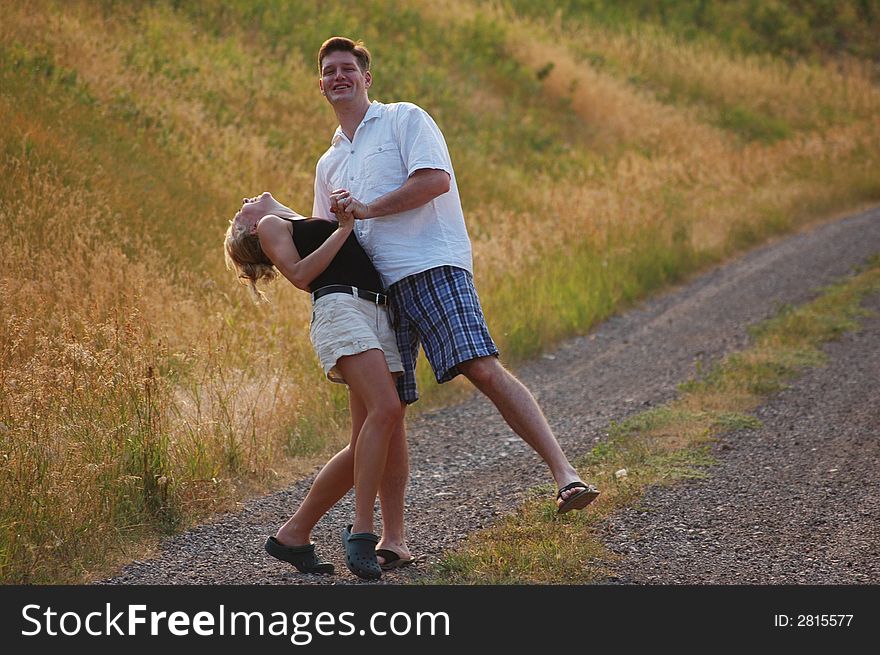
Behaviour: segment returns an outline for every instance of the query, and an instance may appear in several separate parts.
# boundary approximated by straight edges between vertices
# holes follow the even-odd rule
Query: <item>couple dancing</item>
[[[472,280],[472,255],[450,157],[443,136],[430,116],[414,104],[370,102],[368,93],[372,82],[369,51],[359,42],[333,36],[319,50],[320,89],[340,121],[330,147],[317,163],[313,217],[304,218],[266,193],[245,199],[226,232],[225,249],[228,261],[258,297],[257,281],[282,275],[313,298],[310,337],[328,379],[349,386],[352,441],[323,467],[299,509],[265,544],[270,555],[294,565],[301,572],[332,573],[335,567],[317,556],[310,534],[319,519],[354,486],[356,518],[343,532],[346,566],[359,578],[378,579],[383,571],[412,562],[404,531],[404,495],[409,469],[404,421],[405,407],[418,399],[414,370],[420,344],[440,384],[462,373],[493,402],[511,428],[543,458],[559,488],[556,499],[559,513],[586,507],[600,492],[582,481],[560,447],[534,397],[498,360],[498,351],[488,331]],[[381,541],[375,533],[374,504],[379,495],[383,524]]]

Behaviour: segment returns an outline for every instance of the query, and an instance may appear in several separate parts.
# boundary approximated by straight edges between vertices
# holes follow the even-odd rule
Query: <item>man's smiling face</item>
[[[332,105],[361,102],[367,99],[367,90],[371,83],[371,75],[369,71],[364,72],[360,68],[357,60],[353,53],[342,51],[336,51],[328,54],[322,61],[321,76],[319,83],[322,91]]]

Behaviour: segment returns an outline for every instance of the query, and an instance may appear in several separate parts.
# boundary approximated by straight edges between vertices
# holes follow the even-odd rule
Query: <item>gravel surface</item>
[[[624,557],[616,572],[618,582],[640,584],[880,584],[880,386],[880,294],[870,297],[864,305],[877,314],[864,323],[864,330],[827,345],[824,350],[830,358],[828,367],[812,369],[756,412],[763,426],[726,435],[714,449],[721,465],[709,468],[709,479],[649,491],[638,506],[612,517],[607,527],[606,544]]]
[[[717,449],[720,465],[710,468],[710,479],[650,490],[639,507],[612,517],[605,530],[608,546],[625,556],[610,583],[657,584],[774,583],[877,583],[880,579],[878,428],[880,421],[880,319],[870,319],[864,331],[828,346],[831,365],[810,372],[791,388],[773,397],[758,413],[764,427],[727,436]],[[775,314],[781,304],[801,304],[818,295],[818,288],[850,272],[880,250],[880,207],[767,245],[601,324],[588,335],[570,341],[517,369],[517,375],[535,394],[569,457],[581,456],[606,435],[608,423],[674,398],[677,385],[726,353],[748,346],[747,326]],[[476,394],[462,403],[408,421],[412,468],[407,500],[409,546],[422,559],[412,566],[384,574],[380,583],[362,583],[345,569],[340,533],[352,514],[351,494],[321,521],[312,535],[322,555],[338,564],[336,576],[303,575],[267,556],[262,545],[303,498],[311,477],[284,491],[246,503],[239,510],[164,541],[155,559],[131,562],[102,584],[404,584],[422,576],[429,565],[474,530],[485,527],[517,505],[528,487],[553,482],[540,459],[510,431],[488,401]],[[869,301],[879,311],[880,300]]]

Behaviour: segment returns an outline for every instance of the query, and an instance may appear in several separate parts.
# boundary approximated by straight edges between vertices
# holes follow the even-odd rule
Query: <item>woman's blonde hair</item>
[[[245,226],[235,223],[234,218],[230,223],[225,235],[224,250],[227,268],[236,271],[240,282],[247,285],[253,296],[255,302],[267,301],[265,294],[257,288],[257,281],[264,280],[269,283],[276,278],[278,274],[271,261],[262,250],[257,236],[249,232]]]

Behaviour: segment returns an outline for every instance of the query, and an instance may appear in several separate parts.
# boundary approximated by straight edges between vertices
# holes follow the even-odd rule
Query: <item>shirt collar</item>
[[[373,100],[367,110],[361,124],[361,126],[372,120],[379,118],[384,114],[385,108],[384,104],[377,101]],[[344,136],[341,126],[338,125],[331,140],[331,145],[336,145]]]

